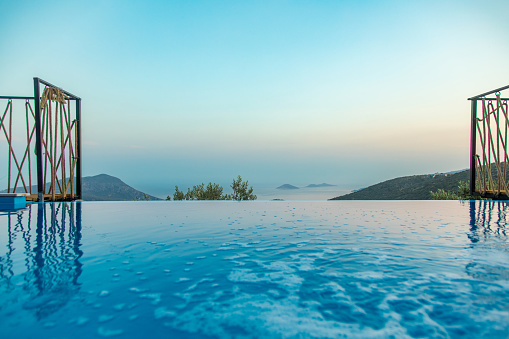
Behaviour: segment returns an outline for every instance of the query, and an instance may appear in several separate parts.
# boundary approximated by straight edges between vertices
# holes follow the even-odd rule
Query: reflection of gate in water
[[[32,310],[38,318],[43,318],[64,306],[77,291],[79,287],[78,279],[82,271],[82,265],[79,260],[82,255],[80,248],[81,236],[81,203],[58,203],[31,205],[27,209],[16,212],[0,212],[0,218],[7,219],[7,237],[0,237],[6,240],[7,244],[0,244],[1,249],[8,248],[5,253],[0,252],[0,294],[17,301],[24,300],[23,308]],[[7,301],[0,312],[0,318],[3,312],[9,312],[9,304]]]
[[[509,85],[501,88],[469,98],[471,102],[471,137],[470,170],[470,194],[499,199],[509,199],[509,170],[508,141],[509,131],[508,102],[509,98],[502,98],[501,92],[509,88]],[[480,107],[480,116],[478,118],[478,111]]]
[[[486,281],[490,281],[509,280],[509,273],[505,265],[497,264],[497,260],[487,262],[484,260],[476,258],[476,250],[484,254],[478,256],[483,259],[486,256],[485,251],[492,253],[492,256],[497,257],[501,254],[503,259],[508,253],[507,243],[509,239],[509,230],[506,219],[509,214],[509,203],[498,201],[475,201],[471,200],[469,203],[470,215],[470,231],[467,235],[471,242],[470,248],[473,252],[472,258],[466,266],[466,273],[475,278]]]
[[[73,200],[81,198],[81,102],[80,98],[41,79],[34,78],[34,97],[6,96],[0,96],[0,107],[6,107],[0,114],[0,148],[5,149],[8,155],[7,164],[7,193],[25,193],[28,200]],[[32,158],[32,151],[36,154],[35,164]],[[4,147],[2,144],[3,138],[6,142]],[[37,189],[34,184],[37,178]]]
[[[509,235],[506,218],[509,216],[509,204],[492,201],[470,201],[470,232],[468,235],[472,243],[483,242],[490,238],[505,239],[507,240]]]

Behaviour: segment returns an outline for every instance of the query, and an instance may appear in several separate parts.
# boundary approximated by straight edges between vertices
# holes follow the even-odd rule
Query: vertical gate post
[[[37,169],[38,198],[38,202],[44,202],[44,194],[43,161],[42,133],[41,113],[40,100],[40,93],[39,78],[34,77],[34,100],[35,112],[36,134],[36,142],[35,149],[36,147]]]
[[[76,99],[76,108],[77,130],[77,150],[76,154],[77,158],[77,179],[76,188],[78,199],[82,199],[82,154],[81,131],[81,99]]]
[[[476,170],[475,172],[476,164],[476,157],[475,159],[476,151],[476,140],[477,106],[477,100],[471,100],[471,128],[470,161],[470,195],[474,194],[475,190]]]

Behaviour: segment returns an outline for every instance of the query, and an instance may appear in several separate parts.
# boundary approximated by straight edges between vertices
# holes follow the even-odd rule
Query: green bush
[[[228,200],[256,200],[257,196],[253,194],[253,187],[248,188],[248,181],[244,182],[242,180],[241,176],[239,175],[236,180],[234,179],[232,184],[231,187],[233,190],[233,194],[228,196]]]
[[[447,191],[446,191],[442,189],[439,189],[435,192],[431,191],[432,199],[435,200],[468,200],[466,199],[460,199],[459,194],[458,196],[455,192]]]
[[[433,200],[478,200],[482,198],[470,195],[470,186],[469,181],[459,181],[458,186],[455,192],[447,191],[439,188],[436,192],[430,191]]]
[[[213,183],[209,183],[206,187],[203,183],[199,185],[195,185],[192,189],[188,189],[187,194],[179,190],[178,186],[175,186],[175,191],[173,195],[173,200],[256,200],[257,196],[253,194],[253,187],[248,187],[248,181],[243,182],[240,174],[233,182],[231,186],[233,190],[233,194],[223,194],[223,188],[217,184]],[[170,195],[165,200],[171,200]]]
[[[145,193],[143,193],[143,197],[137,197],[132,200],[134,201],[150,201],[150,197]]]

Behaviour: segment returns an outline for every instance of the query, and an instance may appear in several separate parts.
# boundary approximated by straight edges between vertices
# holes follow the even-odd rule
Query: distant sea
[[[345,189],[344,187],[334,186],[328,187],[318,187],[312,188],[306,187],[302,187],[298,189],[284,190],[271,187],[266,187],[254,188],[254,192],[257,196],[257,200],[272,200],[276,199],[289,200],[312,200],[323,201],[342,195],[350,193],[353,189]]]
[[[278,189],[274,187],[254,187],[254,192],[257,196],[257,200],[268,200],[281,199],[286,201],[291,200],[301,200],[324,201],[342,195],[350,193],[355,188],[346,188],[342,186],[331,186],[329,187],[314,187],[316,188],[300,187],[299,189],[287,190]],[[169,195],[173,196],[173,191],[157,192],[148,191],[148,193],[158,197],[164,199]],[[225,193],[231,193],[231,189],[225,187]],[[186,187],[183,191],[187,191]]]

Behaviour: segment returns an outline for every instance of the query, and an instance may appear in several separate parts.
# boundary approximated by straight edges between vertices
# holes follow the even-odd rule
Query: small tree
[[[179,190],[178,186],[175,186],[175,192],[173,196],[173,200],[225,200],[227,196],[223,194],[223,187],[219,186],[220,185],[214,183],[210,183],[206,186],[202,183],[203,184],[193,186],[193,188],[188,190],[185,194]]]
[[[150,199],[149,195],[148,195],[145,193],[143,193],[143,197],[137,197],[132,200],[135,201],[150,201]]]
[[[248,187],[248,181],[243,182],[240,174],[233,182],[231,186],[233,190],[233,194],[223,194],[223,188],[217,184],[209,182],[209,183],[206,187],[203,183],[200,185],[196,185],[191,189],[188,188],[187,194],[179,190],[178,186],[175,186],[175,192],[173,195],[173,200],[177,201],[180,200],[256,200],[257,196],[253,194],[253,187]],[[171,200],[169,195],[166,200]]]
[[[175,192],[173,196],[173,199],[176,200],[184,200],[185,196],[183,192],[179,190],[178,186],[176,184],[175,188]],[[169,200],[171,199],[166,199]]]
[[[185,200],[203,200],[201,199],[200,199],[203,194],[204,189],[204,185],[203,183],[200,185],[193,186],[192,190],[188,188],[188,192],[185,195]]]
[[[222,187],[217,184],[209,183],[206,188],[206,189],[202,191],[200,195],[199,200],[225,200],[227,195],[223,195],[223,187]]]
[[[227,200],[256,200],[257,196],[253,194],[253,188],[252,186],[248,188],[248,181],[243,182],[241,176],[239,175],[236,180],[234,178],[232,185],[231,183],[231,187],[233,190],[233,194],[228,196],[230,198]]]

